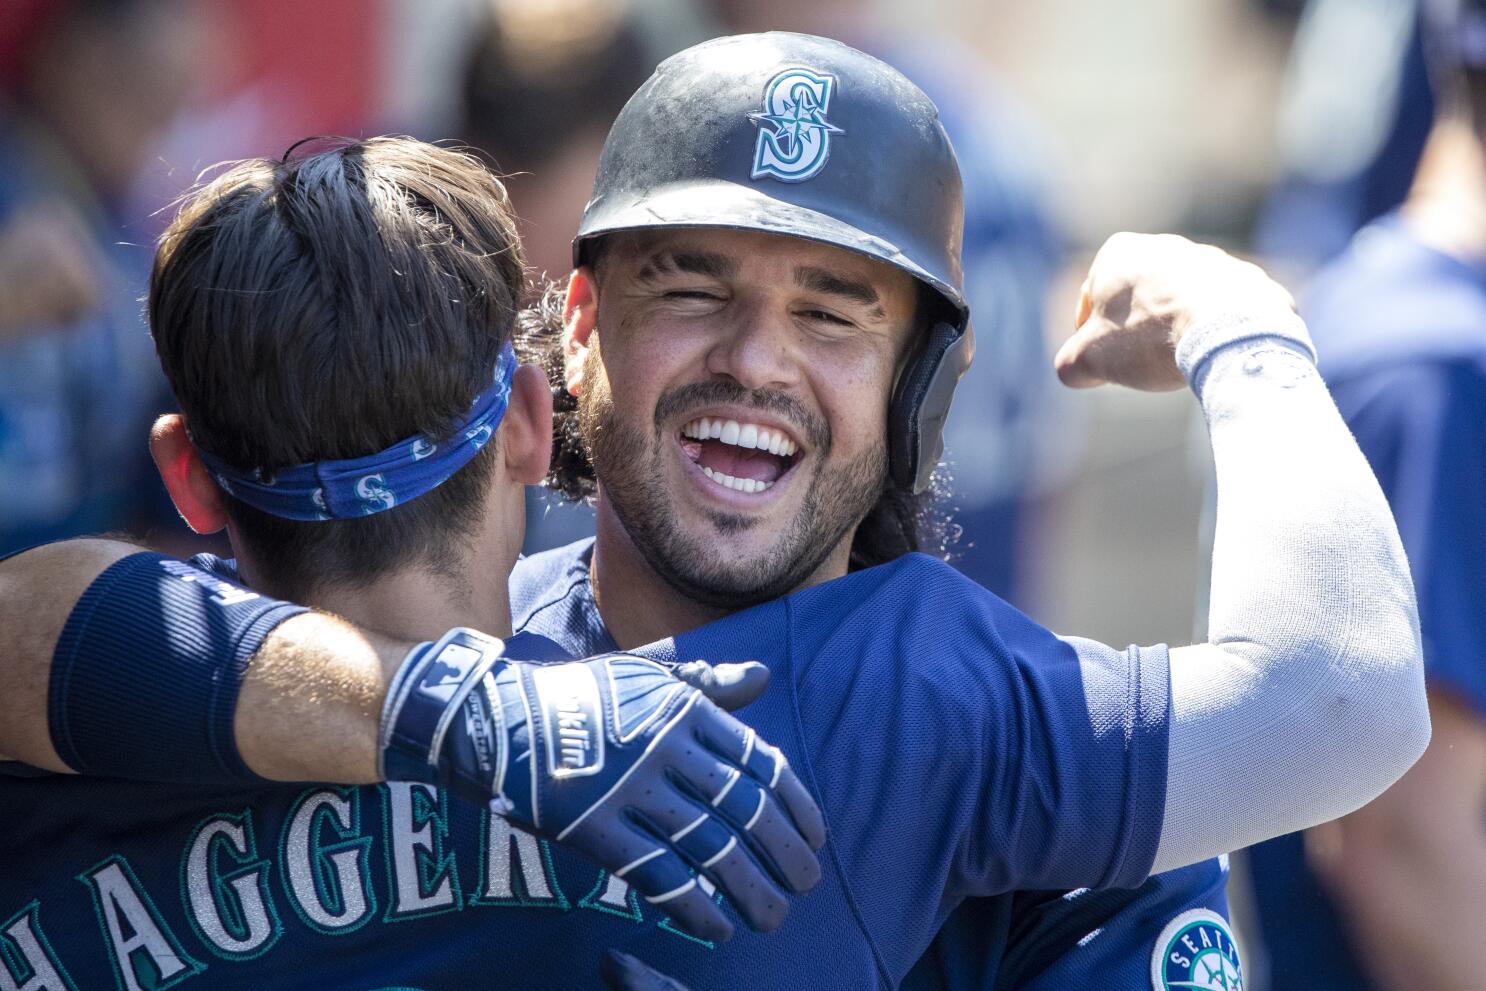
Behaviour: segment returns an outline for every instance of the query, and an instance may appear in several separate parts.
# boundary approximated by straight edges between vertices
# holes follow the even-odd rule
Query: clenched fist
[[[1292,295],[1256,265],[1238,259],[1213,246],[1198,244],[1180,236],[1121,233],[1111,236],[1097,253],[1081,291],[1075,318],[1076,330],[1054,358],[1058,375],[1063,384],[1080,389],[1111,382],[1146,391],[1170,391],[1186,384],[1175,358],[1177,343],[1193,327],[1206,322],[1287,322],[1296,319]]]

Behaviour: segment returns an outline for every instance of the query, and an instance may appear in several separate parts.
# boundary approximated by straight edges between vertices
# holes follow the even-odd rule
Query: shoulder
[[[575,586],[587,583],[593,545],[592,537],[569,544],[520,558],[513,568],[509,582],[513,627],[520,630],[534,613],[554,602],[568,597]]]
[[[1486,480],[1486,446],[1481,431],[1486,419],[1486,360],[1402,357],[1392,361],[1378,361],[1333,375],[1329,384],[1338,408],[1376,474],[1408,539],[1408,521],[1438,524],[1446,504],[1456,504],[1464,511],[1463,520],[1475,518],[1473,495]],[[1412,559],[1422,548],[1408,547]]]
[[[1006,602],[962,575],[944,561],[919,553],[911,553],[888,562],[801,590],[787,597],[795,623],[806,622],[819,627],[837,627],[848,619],[867,622],[875,628],[890,623],[915,630],[924,624],[953,620],[976,620],[994,624],[998,620],[1014,621],[1025,618]]]
[[[1373,417],[1404,429],[1426,429],[1459,433],[1463,439],[1479,441],[1481,424],[1486,417],[1486,362],[1479,363],[1466,357],[1430,356],[1401,356],[1396,360],[1360,366],[1334,376],[1330,384],[1341,411],[1355,431]]]
[[[1328,380],[1351,375],[1358,369],[1407,359],[1475,363],[1486,370],[1486,272],[1420,243],[1395,214],[1372,224],[1360,231],[1346,251],[1314,278],[1300,298],[1300,309],[1317,344],[1321,370]]]
[[[800,679],[849,677],[857,682],[890,680],[906,691],[911,683],[954,698],[969,681],[984,687],[987,680],[1022,682],[1027,666],[1044,673],[1059,661],[1076,666],[1081,651],[940,560],[920,554],[910,554],[888,563],[798,592],[787,599],[789,636]]]
[[[517,562],[509,582],[513,629],[518,634],[532,635],[552,641],[570,656],[586,656],[616,649],[593,597],[588,575],[594,540],[589,538],[559,548],[526,557]]]
[[[1011,672],[1016,654],[1071,650],[999,598],[940,561],[921,554],[909,554],[888,563],[824,582],[713,622],[675,638],[675,657],[752,656],[776,668],[787,666],[798,689],[828,708],[846,708],[886,693],[902,705],[952,706],[966,698],[965,681],[998,677],[991,671]],[[861,712],[877,711],[869,704]]]
[[[503,656],[528,661],[547,661],[570,660],[573,656],[554,641],[544,636],[525,631],[515,633],[504,641]]]

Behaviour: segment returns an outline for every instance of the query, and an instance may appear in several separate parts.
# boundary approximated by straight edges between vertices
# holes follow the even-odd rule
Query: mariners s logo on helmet
[[[751,175],[755,179],[770,176],[788,182],[804,181],[818,174],[829,156],[831,134],[845,133],[826,119],[835,84],[834,77],[801,67],[785,69],[773,77],[765,87],[762,112],[748,114],[760,126]]]
[[[1165,927],[1156,941],[1151,964],[1152,991],[1243,991],[1244,984],[1238,950],[1225,919],[1213,912],[1202,908],[1181,913]]]

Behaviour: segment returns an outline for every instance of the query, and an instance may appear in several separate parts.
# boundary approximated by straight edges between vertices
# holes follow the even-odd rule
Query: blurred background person
[[[1459,11],[1437,10],[1430,50],[1441,108],[1418,174],[1404,206],[1364,228],[1337,261],[1321,272],[1300,302],[1321,356],[1321,370],[1394,508],[1417,587],[1434,737],[1424,757],[1385,795],[1343,820],[1254,847],[1249,853],[1274,991],[1465,991],[1486,987],[1478,948],[1469,942],[1470,922],[1486,916],[1486,610],[1486,312],[1486,0],[1462,0]]]
[[[572,266],[571,242],[592,189],[598,157],[606,134],[622,106],[662,59],[706,36],[706,24],[690,6],[661,0],[622,3],[617,0],[496,0],[488,4],[461,68],[459,119],[453,133],[491,159],[519,208],[522,239],[535,274],[565,280]]]
[[[0,8],[0,519],[0,553],[61,536],[124,527],[147,528],[173,518],[149,476],[142,430],[163,404],[164,386],[136,302],[150,261],[149,230],[126,219],[123,208],[133,181],[200,78],[210,53],[211,17],[198,0],[10,0]]]
[[[1294,277],[1304,276],[1340,252],[1359,228],[1401,204],[1408,192],[1433,119],[1434,101],[1425,59],[1425,0],[1312,0],[1306,6],[1291,53],[1278,111],[1279,178],[1258,220],[1255,248]]]
[[[547,278],[564,284],[572,265],[571,242],[592,189],[599,154],[609,129],[623,105],[663,58],[708,36],[707,28],[697,9],[667,0],[622,3],[617,0],[496,0],[488,3],[475,25],[460,74],[458,119],[453,132],[459,140],[485,153],[507,184],[538,291]],[[591,506],[574,504],[540,487],[528,488],[528,527],[524,551],[531,554],[594,534],[594,514]]]

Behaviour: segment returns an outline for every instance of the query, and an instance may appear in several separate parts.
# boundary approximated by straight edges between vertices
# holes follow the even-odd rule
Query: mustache
[[[667,391],[658,400],[654,415],[657,433],[662,432],[665,423],[693,410],[709,405],[724,404],[738,405],[779,415],[795,429],[810,449],[823,452],[829,449],[831,438],[829,426],[822,418],[812,413],[793,397],[778,391],[748,389],[735,382],[719,381],[686,384]]]

